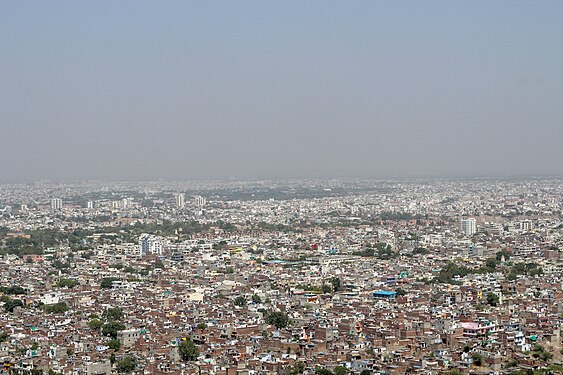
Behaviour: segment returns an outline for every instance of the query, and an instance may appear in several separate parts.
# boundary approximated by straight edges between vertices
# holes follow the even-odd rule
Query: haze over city
[[[362,177],[437,175],[562,175],[563,140],[563,3],[554,1],[388,2],[375,1],[193,2],[168,1],[30,2],[4,2],[0,10],[0,132],[3,142],[0,151],[0,182],[46,179],[140,179]]]

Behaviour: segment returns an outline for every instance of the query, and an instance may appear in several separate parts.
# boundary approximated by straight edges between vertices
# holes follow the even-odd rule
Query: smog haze
[[[314,1],[259,2],[255,1],[166,1],[26,2],[4,2],[0,12],[0,83],[1,181],[96,179],[314,178],[409,176],[540,175],[563,174],[563,2],[491,1],[452,2]]]

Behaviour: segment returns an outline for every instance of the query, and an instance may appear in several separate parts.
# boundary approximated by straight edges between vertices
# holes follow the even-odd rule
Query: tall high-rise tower
[[[466,219],[461,219],[460,226],[461,231],[465,234],[465,235],[470,236],[474,235],[476,232],[476,219],[474,218],[468,218]]]
[[[206,204],[206,199],[205,197],[197,196],[194,198],[194,202],[197,207],[201,208],[205,206]]]
[[[54,210],[58,210],[62,209],[62,199],[57,198],[53,198],[52,200],[51,198],[51,209]]]
[[[176,195],[176,207],[179,208],[183,208],[185,205],[185,194],[183,193],[181,193]]]

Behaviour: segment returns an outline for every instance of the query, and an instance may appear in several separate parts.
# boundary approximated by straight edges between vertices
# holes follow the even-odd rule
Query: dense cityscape
[[[26,0],[0,3],[0,375],[563,375],[563,1],[497,0],[446,1],[324,0],[247,1],[219,0]]]
[[[0,185],[0,358],[4,374],[240,374],[547,374],[563,372],[562,319],[563,181],[559,178],[533,178],[272,180],[173,182],[42,182]]]

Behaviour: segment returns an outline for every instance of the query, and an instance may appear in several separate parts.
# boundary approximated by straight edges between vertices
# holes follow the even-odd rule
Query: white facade
[[[150,234],[144,233],[139,236],[139,251],[141,255],[149,254],[162,255],[163,251],[163,242],[160,237]]]
[[[524,220],[520,222],[520,229],[523,231],[529,231],[533,229],[533,222],[530,220]]]
[[[206,204],[206,199],[205,197],[197,196],[194,198],[194,202],[197,207],[204,207]]]
[[[59,210],[62,209],[62,199],[57,198],[53,198],[52,200],[51,198],[51,209],[55,210]]]
[[[116,251],[127,256],[140,256],[142,255],[140,246],[138,246],[133,243],[130,244],[116,245]]]
[[[176,196],[176,207],[179,208],[183,208],[185,205],[185,194],[181,193]]]
[[[463,233],[468,236],[473,236],[476,232],[476,219],[472,218],[467,218],[469,219],[461,219],[460,228]]]
[[[45,294],[40,297],[40,301],[44,304],[54,304],[59,303],[63,295],[61,292],[56,291],[54,292],[50,292]]]
[[[123,198],[121,202],[121,208],[126,209],[130,208],[131,204],[131,202],[129,198]]]

